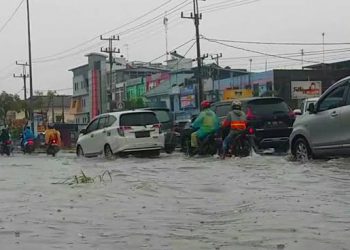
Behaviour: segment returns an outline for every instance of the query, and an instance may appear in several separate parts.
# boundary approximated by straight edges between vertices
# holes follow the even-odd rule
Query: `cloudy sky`
[[[196,52],[193,40],[195,34],[193,21],[179,18],[182,10],[188,16],[192,10],[192,0],[30,0],[32,38],[33,82],[34,90],[57,90],[59,94],[72,94],[72,74],[69,69],[86,63],[86,53],[99,51],[101,46],[107,45],[105,41],[100,41],[98,36],[120,35],[120,41],[115,42],[115,47],[120,48],[121,52],[130,62],[135,60],[149,62],[157,58],[154,62],[164,62],[165,55],[165,32],[163,21],[166,12],[168,17],[168,34],[169,50],[179,47],[177,52],[195,59]],[[206,38],[201,41],[202,53],[214,54],[221,53],[220,65],[235,68],[249,68],[249,62],[252,58],[252,71],[262,71],[266,68],[301,68],[301,49],[305,50],[304,65],[323,62],[322,32],[324,33],[325,45],[324,57],[326,62],[342,60],[350,58],[350,30],[347,26],[350,22],[350,0],[208,0],[199,2],[203,18],[200,25],[200,33]],[[26,0],[0,0],[0,91],[22,94],[23,81],[12,77],[13,73],[19,74],[23,69],[14,62],[28,62],[26,19]],[[208,58],[205,63],[213,62]]]

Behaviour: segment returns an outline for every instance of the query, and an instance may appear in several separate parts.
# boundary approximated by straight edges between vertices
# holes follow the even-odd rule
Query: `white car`
[[[161,130],[161,126],[154,112],[143,110],[135,110],[133,111],[128,111],[108,113],[100,115],[93,119],[86,128],[81,131],[77,142],[77,146],[76,150],[77,156],[85,156],[89,157],[104,154],[107,158],[117,154],[125,154],[139,152],[141,151],[145,153],[149,156],[159,156],[161,150],[164,146],[164,136]]]
[[[318,102],[319,97],[315,97],[313,98],[308,98],[302,101],[300,108],[301,109],[297,109],[293,111],[296,116],[298,116],[303,115],[308,113],[308,110],[311,103],[316,104],[317,100]]]

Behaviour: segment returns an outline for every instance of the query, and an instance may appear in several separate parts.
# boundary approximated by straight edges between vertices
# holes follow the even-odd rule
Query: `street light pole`
[[[30,103],[29,107],[30,107],[29,109],[31,124],[32,131],[34,132],[34,122],[33,105],[33,83],[32,64],[31,43],[30,23],[29,1],[29,0],[26,1],[27,5],[27,16],[28,34],[28,43],[29,61],[29,71],[30,89],[30,96],[29,103]]]

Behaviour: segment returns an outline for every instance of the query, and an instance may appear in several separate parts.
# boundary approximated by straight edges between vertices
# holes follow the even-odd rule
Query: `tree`
[[[8,111],[14,111],[19,112],[24,109],[24,104],[23,102],[18,95],[9,94],[4,91],[0,94],[0,120],[5,126],[6,124],[6,118]]]

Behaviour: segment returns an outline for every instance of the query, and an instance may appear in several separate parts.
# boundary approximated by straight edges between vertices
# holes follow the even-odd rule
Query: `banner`
[[[292,81],[291,84],[291,98],[294,99],[302,99],[321,96],[322,90],[322,82],[320,81]]]

